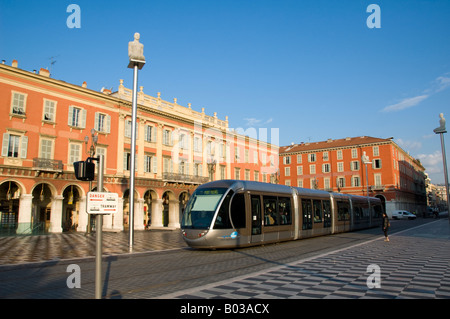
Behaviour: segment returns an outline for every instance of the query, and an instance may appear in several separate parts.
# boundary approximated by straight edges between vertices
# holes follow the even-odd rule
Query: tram
[[[373,227],[381,225],[383,208],[380,199],[376,198],[314,190],[266,183],[236,180],[220,180],[207,183],[198,187],[189,199],[182,217],[181,226],[182,237],[190,247],[203,249],[230,248],[252,246],[294,240],[345,232]]]

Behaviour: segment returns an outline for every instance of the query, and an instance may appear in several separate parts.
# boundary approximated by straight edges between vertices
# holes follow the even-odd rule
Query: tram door
[[[262,239],[261,231],[262,229],[262,218],[261,199],[259,195],[251,195],[251,212],[252,220],[251,224],[252,226],[251,238],[251,242],[260,242]]]
[[[312,209],[312,204],[310,199],[302,199],[302,203],[303,221],[302,230],[312,229],[312,218],[313,214]]]

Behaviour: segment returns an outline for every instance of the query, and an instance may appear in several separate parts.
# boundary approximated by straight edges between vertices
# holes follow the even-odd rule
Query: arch
[[[51,221],[53,200],[56,196],[57,192],[55,187],[51,184],[46,182],[41,182],[34,185],[31,193],[33,197],[32,200],[32,214],[31,218],[32,224],[32,229],[41,232],[49,232],[52,221]]]
[[[61,220],[61,226],[63,231],[69,231],[74,230],[77,228],[79,221],[79,216],[81,209],[81,198],[85,196],[82,188],[75,184],[71,184],[63,188],[62,193],[63,198]]]
[[[19,215],[20,199],[22,190],[20,183],[13,180],[4,180],[0,185],[0,233],[11,234],[15,233],[19,225]]]
[[[152,224],[152,214],[154,214],[157,210],[157,203],[158,195],[156,191],[152,189],[147,189],[144,193],[143,199],[144,201],[143,210],[144,208],[144,221],[145,229],[149,229]]]
[[[189,199],[191,194],[189,190],[185,190],[179,193],[179,222],[180,220],[181,222],[184,211],[184,210]]]
[[[13,182],[14,183],[17,185],[18,185],[19,191],[20,193],[14,195],[20,197],[21,194],[25,194],[26,192],[26,188],[24,184],[19,180],[15,179],[6,179],[0,182],[0,187],[5,183]]]
[[[128,230],[129,228],[130,213],[129,204],[130,204],[129,197],[130,189],[128,188],[124,190],[123,191],[123,197],[122,195],[123,201],[123,223],[124,229]],[[139,193],[135,188],[134,194],[135,212],[134,218],[136,221],[137,217],[136,210],[137,205],[136,204],[140,198]]]

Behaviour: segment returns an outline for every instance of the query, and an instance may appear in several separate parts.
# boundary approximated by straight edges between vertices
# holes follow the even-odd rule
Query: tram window
[[[290,225],[291,223],[291,207],[290,198],[280,197],[278,199],[278,213],[277,218],[278,224],[283,225]]]
[[[238,229],[239,228],[245,228],[246,226],[246,218],[245,203],[245,199],[244,194],[236,194],[233,198],[231,204],[230,211],[231,209],[231,216],[234,227]]]
[[[322,218],[323,214],[321,202],[320,200],[313,200],[313,204],[314,220],[315,223],[319,223],[322,222]]]
[[[273,196],[264,196],[263,200],[264,210],[264,225],[266,226],[270,226],[277,225],[277,218],[276,214],[277,210],[277,197]]]
[[[341,201],[337,201],[338,213],[338,220],[341,221],[349,220],[350,219],[349,208],[349,203],[347,202]]]
[[[234,192],[230,190],[224,199],[219,209],[213,229],[230,229],[233,227],[232,226],[229,219],[229,210],[230,200]]]
[[[376,205],[371,208],[373,208],[372,215],[375,218],[380,218],[382,216],[382,212],[383,210],[381,205]]]

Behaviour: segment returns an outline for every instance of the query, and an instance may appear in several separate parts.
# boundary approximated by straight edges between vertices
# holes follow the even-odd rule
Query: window
[[[299,154],[297,156],[297,162],[298,164],[302,163],[302,156],[303,155]]]
[[[202,164],[200,163],[194,163],[194,176],[202,176],[203,172],[202,174]]]
[[[145,128],[144,134],[144,138],[146,142],[156,142],[157,131],[156,127],[148,125],[146,125]]]
[[[9,135],[7,157],[9,157],[18,158],[19,154],[19,143],[20,137],[15,135]]]
[[[342,150],[338,150],[337,153],[337,158],[338,160],[342,160],[343,159],[343,155]]]
[[[343,172],[344,170],[344,163],[342,162],[338,162],[337,165],[337,171],[339,172]]]
[[[86,126],[86,110],[73,106],[69,106],[68,123],[68,125],[73,127],[80,128],[85,128]]]
[[[374,169],[380,169],[381,167],[381,159],[374,159],[372,165]]]
[[[166,173],[172,173],[173,171],[173,162],[171,157],[164,157],[163,160],[163,172]]]
[[[322,204],[321,200],[313,200],[313,205],[314,219],[314,223],[318,223],[322,222],[323,211],[322,210]]]
[[[285,176],[290,176],[290,167],[285,167]]]
[[[181,149],[185,149],[189,148],[187,146],[187,141],[186,136],[185,134],[181,134],[179,138],[179,148]]]
[[[357,158],[358,156],[358,154],[357,149],[353,149],[351,150],[352,158]]]
[[[125,123],[125,133],[124,131],[125,137],[131,138],[132,132],[132,121],[130,120],[126,120]],[[138,125],[136,122],[136,139],[138,139],[138,134],[139,128],[138,130]]]
[[[80,144],[70,144],[69,147],[69,165],[71,165],[74,163],[72,162],[80,161],[81,157],[81,148],[82,148]]]
[[[200,137],[194,137],[194,151],[197,152],[202,152],[202,141]]]
[[[326,150],[326,152],[323,152],[323,161],[328,161],[329,159],[329,154]]]
[[[241,228],[245,228],[246,226],[246,220],[245,199],[244,194],[235,194],[233,198],[232,199],[230,209],[231,215],[231,219],[234,227],[238,229]]]
[[[50,100],[44,99],[44,109],[43,120],[46,121],[51,122],[55,122],[55,116],[56,106],[56,102]]]
[[[6,133],[3,134],[2,152],[2,156],[7,157],[18,158],[20,155],[20,158],[27,158],[27,152],[28,136],[22,136]]]
[[[326,190],[330,190],[331,188],[330,183],[330,179],[328,178],[324,178],[324,189]]]
[[[222,179],[222,180],[226,178],[226,166],[222,165],[220,165],[220,179]]]
[[[308,154],[308,161],[311,162],[315,162],[316,160],[316,154],[314,153],[310,153],[312,154]]]
[[[96,112],[95,115],[95,120],[94,127],[97,132],[110,133],[110,127],[111,117],[108,115],[102,113]]]
[[[379,156],[379,146],[374,146],[373,149],[373,156]]]
[[[382,186],[381,174],[374,174],[375,186]]]
[[[264,226],[291,225],[291,207],[290,198],[286,197],[268,196],[263,196],[264,220]]]
[[[166,129],[164,130],[163,131],[163,144],[169,146],[173,145],[172,144],[172,131]]]
[[[345,178],[343,177],[338,177],[337,180],[337,184],[339,188],[341,188],[345,187]]]
[[[151,154],[145,154],[144,157],[144,172],[151,173],[157,173],[157,157]]]
[[[283,163],[287,165],[291,164],[291,158],[290,156],[286,156],[284,157],[283,158]]]
[[[310,165],[310,174],[315,174],[316,172],[316,168],[315,164],[311,164],[313,165]]]
[[[245,180],[248,181],[250,180],[250,170],[249,169],[245,169]]]
[[[41,145],[40,154],[40,158],[47,159],[52,159],[53,141],[54,140],[46,139],[41,139]]]
[[[12,93],[12,98],[11,113],[17,115],[25,115],[26,101],[26,94],[15,92]]]
[[[303,167],[301,166],[297,166],[297,175],[302,175],[303,173]]]
[[[235,179],[238,180],[240,179],[240,168],[235,168]]]
[[[325,173],[329,173],[330,171],[330,164],[326,163],[327,164],[323,164],[322,167],[322,172]]]
[[[337,201],[338,215],[338,221],[341,221],[350,220],[350,209],[349,202],[339,201]]]
[[[359,165],[359,161],[352,161],[350,164],[351,170],[354,171],[358,171],[360,169]]]
[[[360,177],[358,176],[353,176],[352,179],[352,185],[353,187],[357,187],[361,186],[360,179]]]

